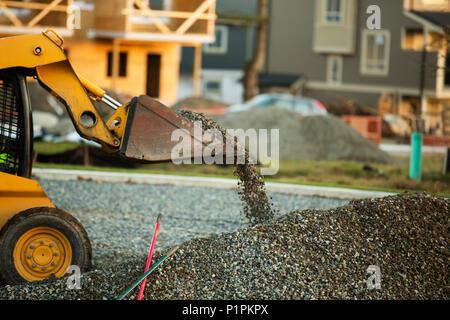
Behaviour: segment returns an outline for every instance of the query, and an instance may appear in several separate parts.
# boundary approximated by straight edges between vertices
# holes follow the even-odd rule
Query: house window
[[[328,56],[327,67],[327,79],[328,83],[333,84],[337,84],[341,83],[342,78],[343,66],[343,60],[342,56],[336,56],[332,55],[334,56]]]
[[[384,76],[388,75],[389,71],[390,38],[390,32],[387,30],[363,30],[362,35],[361,66],[360,70],[362,74],[369,75],[375,75]]]
[[[218,81],[206,81],[205,85],[205,89],[207,93],[220,93],[221,91],[221,83]]]
[[[120,52],[119,57],[119,77],[126,77],[127,75],[127,66],[128,54],[125,52]],[[113,69],[113,53],[110,51],[107,58],[108,62],[107,69],[107,75],[108,77],[112,77]]]
[[[329,24],[337,24],[341,23],[343,18],[342,16],[343,10],[342,5],[343,7],[343,1],[341,0],[326,0],[325,15],[325,22]]]
[[[206,44],[203,45],[203,49],[205,53],[212,54],[223,54],[227,53],[228,49],[228,27],[226,26],[216,26],[215,31],[215,39],[216,39],[214,43]]]

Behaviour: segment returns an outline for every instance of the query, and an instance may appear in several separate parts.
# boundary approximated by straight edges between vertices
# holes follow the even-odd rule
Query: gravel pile
[[[329,298],[346,299],[448,299],[449,235],[448,229],[450,200],[422,194],[405,194],[381,199],[353,201],[338,209],[294,211],[271,222],[231,232],[194,239],[183,243],[179,250],[148,279],[145,299],[325,299]],[[0,298],[45,299],[114,299],[129,285],[140,276],[146,259],[145,254],[130,256],[117,255],[115,259],[82,275],[82,290],[66,290],[65,278],[41,284],[30,284],[23,286],[6,286],[0,289]],[[366,269],[371,265],[379,266],[381,273],[381,289],[368,290],[366,281],[370,276]],[[137,288],[127,297],[136,300]],[[163,253],[160,249],[155,256],[156,260]]]
[[[234,190],[217,189],[212,192],[210,188],[200,187],[187,188],[178,186],[110,183],[100,183],[92,181],[70,181],[40,180],[39,182],[56,206],[73,214],[84,226],[91,240],[93,252],[93,269],[83,274],[81,280],[82,290],[66,290],[66,279],[45,283],[36,283],[23,286],[0,286],[0,299],[114,299],[129,285],[143,273],[158,213],[163,213],[163,220],[157,242],[155,255],[160,255],[175,246],[195,238],[208,238],[211,234],[230,233],[248,226],[248,220],[241,214],[242,208],[239,197]],[[296,209],[332,208],[348,203],[346,200],[299,196],[285,194],[269,193],[278,216]],[[128,297],[133,299],[133,293]]]
[[[254,165],[250,163],[248,152],[245,152],[245,163],[235,165],[234,175],[239,178],[238,185],[238,193],[240,198],[244,205],[243,211],[252,226],[253,225],[269,221],[275,216],[269,199],[266,193],[265,184],[261,176]],[[182,110],[178,110],[179,114],[193,122],[200,121],[204,131],[214,129],[219,130],[224,138],[224,143],[227,143],[227,138],[226,130],[218,125],[217,123],[201,114],[190,111]],[[235,145],[235,158],[233,162],[237,163],[237,141],[234,141]]]
[[[185,243],[171,260],[148,283],[147,299],[351,299],[449,299],[449,227],[450,200],[424,195],[410,195],[406,194],[375,200],[353,201],[348,205],[337,209],[325,211],[295,211],[273,222],[208,239],[196,239]],[[381,290],[368,290],[367,285],[367,268],[372,265],[379,266],[381,273]]]
[[[376,146],[373,142],[365,138],[352,128],[337,117],[332,115],[322,116],[305,116],[289,110],[273,107],[251,110],[243,113],[219,117],[215,120],[224,128],[237,129],[280,129],[280,158],[287,160],[345,160],[380,163],[394,163],[394,159]]]

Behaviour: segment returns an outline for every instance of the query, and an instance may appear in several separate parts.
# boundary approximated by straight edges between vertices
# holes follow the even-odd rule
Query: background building
[[[444,35],[443,23],[450,24],[450,2],[446,0],[426,0],[404,1],[380,0],[375,2],[381,9],[381,30],[369,30],[365,24],[369,15],[366,10],[375,1],[363,0],[305,0],[301,1],[272,1],[267,70],[272,73],[282,73],[301,74],[306,83],[303,93],[317,97],[325,103],[342,99],[352,99],[362,104],[378,109],[383,113],[390,113],[410,116],[415,113],[421,114],[425,121],[426,130],[438,134],[449,131],[443,127],[450,99],[450,77],[445,75],[445,67],[449,68],[449,61],[443,39]],[[422,55],[424,39],[427,45],[427,53]],[[441,10],[441,12],[432,14],[433,10]]]
[[[32,1],[0,1],[0,36],[41,32],[48,28],[52,28],[66,37],[65,48],[75,69],[87,78],[105,88],[122,90],[133,95],[147,94],[159,98],[167,103],[172,103],[177,100],[181,46],[190,46],[201,49],[201,44],[214,42],[215,14],[215,0],[94,0],[82,1],[60,0],[36,0]],[[200,59],[193,63],[195,89],[198,91],[200,76]]]
[[[243,90],[242,79],[244,74],[243,70],[247,62],[253,58],[256,35],[254,23],[254,19],[257,13],[258,0],[252,0],[241,1],[237,0],[217,0],[217,8],[218,18],[215,31],[215,43],[203,44],[202,65],[201,78],[202,78],[200,91],[203,96],[230,104],[238,103],[242,102],[243,96]],[[193,86],[192,81],[192,75],[194,67],[193,60],[194,62],[194,48],[184,47],[182,51],[181,76],[180,87],[180,98],[191,95]]]

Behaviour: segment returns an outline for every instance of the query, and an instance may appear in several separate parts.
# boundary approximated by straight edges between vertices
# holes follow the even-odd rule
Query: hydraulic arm
[[[0,39],[0,71],[14,73],[21,73],[34,76],[44,88],[50,92],[64,104],[79,135],[85,138],[99,143],[110,152],[115,152],[128,158],[150,162],[158,162],[174,160],[171,151],[177,142],[171,141],[171,135],[174,129],[183,129],[194,137],[194,124],[179,115],[152,98],[145,96],[138,97],[123,105],[108,96],[104,90],[75,72],[65,54],[63,48],[64,41],[54,30],[49,30],[41,34],[19,36]],[[115,110],[113,114],[106,123],[101,117],[92,100],[101,101]]]

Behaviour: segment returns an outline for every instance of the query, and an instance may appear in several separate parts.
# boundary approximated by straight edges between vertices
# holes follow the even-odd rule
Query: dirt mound
[[[189,97],[181,100],[171,107],[174,110],[179,110],[183,108],[181,107],[189,107],[193,108],[204,107],[228,107],[228,105],[218,101],[199,96],[200,97]]]
[[[304,116],[295,112],[278,108],[260,108],[243,113],[221,117],[214,119],[223,127],[233,129],[241,128],[246,130],[250,128],[261,129],[280,129],[280,158],[287,160],[348,160],[364,162],[387,163],[392,163],[396,161],[386,153],[378,148],[373,142],[365,138],[337,117],[332,115],[322,116]]]

